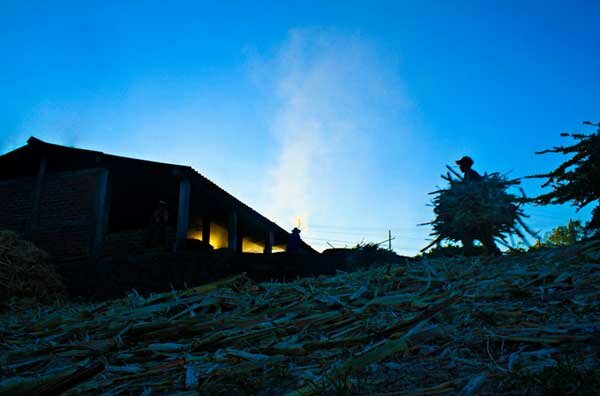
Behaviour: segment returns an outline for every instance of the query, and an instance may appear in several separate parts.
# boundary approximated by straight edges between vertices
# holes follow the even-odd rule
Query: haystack
[[[535,235],[523,221],[525,215],[522,209],[525,196],[519,197],[507,191],[509,187],[520,184],[520,180],[516,179],[511,180],[504,176],[497,173],[486,174],[479,180],[464,180],[459,174],[449,172],[441,177],[449,183],[448,188],[429,193],[435,196],[433,200],[434,211],[436,218],[431,222],[424,224],[433,226],[433,231],[431,235],[435,237],[434,241],[421,251],[425,251],[442,240],[459,241],[466,237],[476,238],[488,235],[506,245],[506,238],[512,235],[516,235],[526,242],[525,233]]]
[[[13,299],[28,299],[43,303],[50,303],[65,296],[65,289],[62,279],[50,261],[49,255],[30,242],[20,239],[17,234],[11,231],[0,231],[0,304],[4,304]]]

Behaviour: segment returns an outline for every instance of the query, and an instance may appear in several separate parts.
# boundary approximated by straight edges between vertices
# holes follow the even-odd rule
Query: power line
[[[361,241],[353,241],[334,239],[325,238],[307,237],[303,237],[304,240],[308,240],[311,243],[318,245],[327,245],[328,242],[340,243],[349,244],[357,244]],[[414,246],[400,246],[394,245],[394,249],[419,249]],[[427,242],[424,238],[422,242]],[[387,239],[384,241],[387,242]]]
[[[322,228],[329,229],[350,230],[354,230],[358,231],[363,230],[381,230],[386,231],[390,229],[411,229],[414,227],[405,225],[403,226],[396,226],[366,227],[346,226],[332,225],[308,224],[308,228]]]
[[[326,238],[308,237],[303,237],[302,239],[312,240],[330,242],[349,243],[354,243],[349,241],[344,240],[330,239]]]
[[[345,239],[367,239],[380,240],[383,236],[378,234],[376,235],[350,234],[340,233],[335,235],[331,235],[319,233],[311,233],[306,236],[306,238],[317,238],[326,239],[331,238],[348,237]],[[404,240],[423,240],[431,236],[429,233],[421,235],[413,234],[410,236],[399,234],[395,234],[394,237],[395,239]]]
[[[359,236],[363,238],[379,238],[384,233],[363,233],[355,232],[333,231],[328,231],[322,230],[315,232],[310,232],[310,235],[314,235],[320,237],[325,237],[329,234],[339,235],[346,236]],[[412,239],[419,240],[424,238],[415,233],[411,233],[410,235],[396,234],[397,239]]]

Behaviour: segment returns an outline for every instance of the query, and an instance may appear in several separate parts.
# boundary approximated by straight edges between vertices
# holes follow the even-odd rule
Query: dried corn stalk
[[[0,231],[0,303],[6,305],[12,298],[25,298],[32,299],[38,302],[47,303],[52,302],[65,296],[65,289],[61,277],[51,263],[48,254],[30,242],[20,239],[13,231]]]
[[[535,375],[569,357],[580,374],[600,367],[597,342],[600,331],[600,243],[595,242],[496,258],[458,258],[410,261],[392,268],[388,275],[386,265],[356,272],[302,279],[288,283],[255,283],[243,274],[196,288],[144,296],[133,293],[125,298],[97,304],[79,304],[0,315],[0,394],[39,394],[46,389],[70,391],[70,395],[112,394],[227,395],[235,394],[346,395],[517,394],[543,394],[527,390],[516,374],[526,372]],[[591,378],[581,376],[579,383],[597,391]],[[565,394],[552,389],[543,389],[548,394]]]
[[[443,240],[458,241],[465,239],[480,239],[489,236],[507,244],[506,237],[517,234],[526,243],[525,234],[535,235],[522,220],[525,216],[522,207],[524,199],[508,192],[508,188],[520,184],[518,179],[511,180],[497,173],[486,174],[479,180],[464,180],[457,174],[453,175],[449,172],[441,177],[450,184],[447,188],[435,191],[429,194],[434,195],[433,206],[436,218],[424,225],[432,225],[433,230],[431,235],[435,237],[434,241],[421,251],[424,251]]]

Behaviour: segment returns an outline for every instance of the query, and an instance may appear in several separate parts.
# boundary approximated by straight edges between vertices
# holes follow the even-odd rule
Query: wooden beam
[[[274,241],[274,235],[273,231],[269,230],[266,234],[265,243],[264,253],[267,254],[271,254],[273,249]]]
[[[39,164],[38,171],[34,187],[32,201],[32,213],[30,225],[28,231],[30,235],[36,232],[38,228],[39,224],[40,204],[43,187],[45,178],[47,163],[46,158],[42,157]]]
[[[210,217],[206,216],[202,216],[202,241],[208,244],[210,244],[211,225],[211,221]]]
[[[177,223],[176,241],[175,248],[176,251],[184,247],[187,236],[189,224],[190,189],[190,181],[187,179],[181,179],[179,189],[179,199]]]
[[[243,240],[244,234],[243,230],[239,221],[238,220],[237,236],[236,247],[236,251],[241,253],[242,251],[243,253]]]
[[[228,228],[228,248],[235,251],[237,250],[238,238],[238,214],[233,210],[229,213]]]
[[[108,186],[109,170],[105,168],[99,170],[97,181],[94,216],[93,240],[91,250],[91,255],[96,255],[101,251],[105,237],[108,220],[109,208]]]

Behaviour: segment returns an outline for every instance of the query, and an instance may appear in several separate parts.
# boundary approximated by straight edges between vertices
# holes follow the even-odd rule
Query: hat
[[[469,156],[465,156],[455,162],[459,165],[472,166],[474,162]]]
[[[162,200],[160,200],[159,203],[159,205],[166,206],[168,206],[168,203],[166,201]]]
[[[299,233],[302,231],[296,227],[292,230],[292,233]]]

